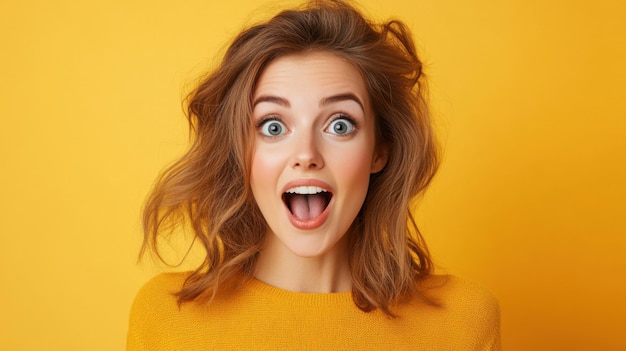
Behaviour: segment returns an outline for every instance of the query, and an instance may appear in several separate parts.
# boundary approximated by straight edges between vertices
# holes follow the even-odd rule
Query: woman
[[[480,288],[455,278],[433,275],[430,256],[409,209],[410,200],[424,192],[438,166],[436,148],[424,95],[424,76],[408,29],[399,21],[376,25],[370,23],[356,10],[342,1],[314,1],[299,9],[285,11],[266,22],[243,31],[230,46],[220,66],[190,96],[188,111],[194,138],[190,150],[162,176],[147,202],[144,215],[145,235],[143,250],[158,252],[157,238],[174,224],[188,224],[207,253],[204,262],[195,272],[162,274],[149,281],[139,293],[132,308],[128,338],[128,350],[285,349],[500,350],[498,304],[493,296]]]

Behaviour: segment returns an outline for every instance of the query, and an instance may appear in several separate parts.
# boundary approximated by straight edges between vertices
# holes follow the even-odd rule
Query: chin
[[[330,255],[345,255],[345,251],[343,243],[344,235],[338,238],[330,238],[326,237],[322,234],[304,233],[293,233],[283,240],[279,237],[276,237],[290,252],[299,257],[306,258],[318,258]]]

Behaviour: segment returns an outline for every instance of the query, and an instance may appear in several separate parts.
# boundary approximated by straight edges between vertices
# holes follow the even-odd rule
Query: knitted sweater
[[[433,276],[425,293],[439,302],[440,308],[430,305],[417,298],[395,309],[398,318],[389,318],[378,310],[367,313],[356,308],[350,293],[300,293],[283,290],[254,279],[249,280],[228,296],[218,296],[210,303],[184,303],[179,309],[176,298],[172,293],[180,289],[186,276],[185,273],[167,273],[156,276],[139,291],[131,310],[126,350],[186,350],[433,350],[500,350],[500,318],[498,302],[492,294],[475,285],[453,277]]]

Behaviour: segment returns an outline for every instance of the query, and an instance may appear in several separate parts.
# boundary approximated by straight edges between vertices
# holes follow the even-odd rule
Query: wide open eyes
[[[275,118],[269,118],[262,121],[260,127],[262,134],[269,137],[276,137],[281,135],[286,132],[287,129],[283,123]]]
[[[328,133],[339,135],[348,135],[352,133],[356,127],[356,123],[353,119],[346,115],[340,115],[331,122],[328,127],[325,131]]]
[[[349,116],[344,114],[338,114],[333,117],[324,130],[325,133],[338,136],[348,136],[353,134],[357,128],[357,122]],[[288,132],[288,130],[284,123],[276,116],[270,116],[263,119],[257,124],[257,127],[264,136],[271,138],[278,137]]]

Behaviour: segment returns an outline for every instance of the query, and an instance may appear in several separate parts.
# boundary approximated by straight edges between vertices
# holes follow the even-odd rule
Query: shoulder
[[[176,303],[176,298],[175,294],[181,289],[188,274],[189,273],[162,273],[154,277],[144,284],[137,294],[133,303],[131,310],[131,315],[135,312],[139,312],[148,309],[152,310],[154,308],[164,304],[168,305],[172,303]]]
[[[488,314],[499,313],[499,303],[495,295],[489,290],[480,284],[451,275],[434,275],[425,279],[420,286],[422,291],[427,297],[431,297],[441,302],[447,308],[454,309],[478,311],[483,311]]]
[[[176,294],[182,287],[188,273],[163,273],[154,277],[144,284],[137,294],[135,298],[130,311],[128,332],[127,335],[127,350],[139,350],[150,349],[146,345],[147,340],[155,339],[147,335],[155,335],[155,331],[163,331],[170,322],[177,318],[179,310]]]
[[[161,273],[153,277],[144,284],[141,288],[138,293],[138,297],[144,295],[148,295],[156,293],[161,293],[166,291],[175,292],[179,290],[182,286],[186,278],[189,276],[190,272],[170,272],[166,273]]]
[[[500,305],[495,295],[489,290],[477,283],[449,275],[434,275],[425,279],[421,284],[422,292],[426,298],[438,306],[433,308],[434,313],[441,317],[450,335],[468,344],[466,349],[477,350],[500,350]]]

